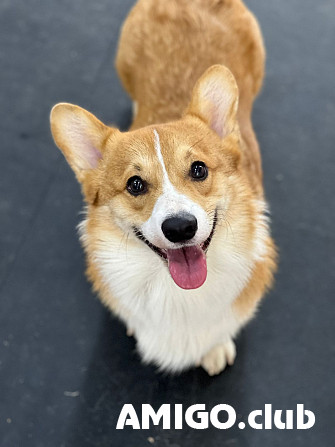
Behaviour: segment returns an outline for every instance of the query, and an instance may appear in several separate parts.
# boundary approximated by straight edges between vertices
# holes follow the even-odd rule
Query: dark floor
[[[113,63],[119,28],[133,2],[129,0],[66,1],[2,0],[0,4],[0,131],[1,135],[0,200],[0,447],[110,447],[134,447],[149,446],[148,436],[153,437],[157,446],[162,446],[333,447],[335,438],[335,280],[334,234],[335,138],[335,5],[333,0],[251,0],[247,2],[261,22],[268,51],[267,81],[256,106],[254,119],[263,152],[266,188],[273,214],[273,231],[280,248],[281,262],[276,287],[264,303],[257,319],[250,324],[238,339],[238,358],[235,366],[216,378],[210,378],[201,370],[193,370],[175,378],[157,375],[152,367],[142,367],[134,350],[134,340],[126,337],[124,328],[111,318],[92,294],[84,276],[84,261],[75,228],[80,219],[81,196],[73,175],[51,140],[48,124],[49,109],[58,101],[73,102],[89,109],[102,119],[126,128],[130,118],[130,104],[117,79]],[[300,402],[316,413],[316,426],[310,430],[300,431],[233,429],[227,431],[190,429],[165,431],[161,429],[115,431],[116,420],[124,403],[151,403],[156,409],[163,403],[205,403],[209,409],[219,402],[233,405],[242,419],[251,411],[271,402],[276,409],[292,409]]]

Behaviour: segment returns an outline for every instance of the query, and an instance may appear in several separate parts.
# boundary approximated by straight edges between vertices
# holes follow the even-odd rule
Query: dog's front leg
[[[217,345],[208,352],[201,360],[200,364],[207,372],[211,376],[217,375],[224,370],[227,365],[233,366],[236,355],[236,349],[235,344],[232,339],[228,339],[230,340],[224,343]]]

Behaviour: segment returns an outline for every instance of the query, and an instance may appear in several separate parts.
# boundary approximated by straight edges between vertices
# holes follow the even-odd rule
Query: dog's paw
[[[134,334],[134,333],[133,329],[129,328],[127,328],[126,333],[126,334],[128,337],[132,337]]]
[[[233,365],[236,355],[236,348],[234,342],[231,340],[223,344],[216,346],[203,357],[201,361],[201,365],[207,372],[211,376],[217,375],[224,370],[227,365]]]

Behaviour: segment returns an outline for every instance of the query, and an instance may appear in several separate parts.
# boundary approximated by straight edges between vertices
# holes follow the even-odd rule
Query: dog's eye
[[[127,180],[127,188],[128,192],[134,196],[139,196],[137,195],[143,194],[147,192],[147,183],[138,176],[134,176]]]
[[[201,161],[197,161],[191,164],[190,175],[192,178],[193,179],[197,181],[202,181],[206,179],[208,175],[208,169],[205,163]]]

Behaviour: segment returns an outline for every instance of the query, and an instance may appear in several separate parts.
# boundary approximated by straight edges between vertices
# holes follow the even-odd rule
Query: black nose
[[[193,238],[198,228],[197,223],[197,219],[193,215],[187,214],[182,214],[171,217],[165,220],[162,224],[162,230],[166,238],[170,241],[175,243],[189,240]]]

